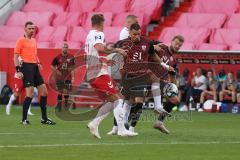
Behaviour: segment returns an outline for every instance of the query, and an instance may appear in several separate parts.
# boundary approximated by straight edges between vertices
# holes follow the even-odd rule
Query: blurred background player
[[[46,86],[42,77],[39,70],[42,67],[38,58],[37,53],[37,46],[35,38],[33,38],[33,35],[35,31],[35,26],[32,21],[28,21],[27,23],[26,21],[24,28],[25,32],[24,36],[18,39],[14,52],[14,62],[16,69],[17,74],[21,75],[23,78],[23,82],[26,93],[26,96],[24,101],[23,104],[22,119],[21,124],[25,125],[29,125],[30,123],[27,119],[27,113],[33,97],[34,93],[34,86],[38,88],[38,92],[39,91],[41,96],[40,99],[40,105],[42,116],[41,123],[44,124],[52,125],[57,124],[47,117],[47,110],[46,106],[47,102],[47,96],[48,92]],[[22,68],[20,65],[18,59],[19,55],[23,60]]]
[[[101,138],[98,131],[98,127],[104,118],[113,110],[114,116],[116,119],[118,126],[118,136],[134,136],[137,135],[132,133],[125,129],[123,119],[123,108],[122,110],[123,101],[122,96],[118,89],[116,88],[115,83],[109,75],[107,70],[107,66],[101,63],[99,57],[99,53],[103,52],[104,53],[112,53],[114,52],[126,55],[125,51],[121,49],[117,48],[113,49],[108,49],[105,44],[105,40],[103,31],[104,27],[104,16],[100,14],[96,14],[91,17],[92,28],[89,33],[86,39],[85,50],[86,54],[87,68],[87,79],[90,83],[91,86],[95,89],[98,94],[100,98],[105,99],[106,103],[102,105],[98,112],[96,116],[92,121],[88,123],[88,127],[92,135],[100,139]]]
[[[203,104],[205,101],[206,97],[211,96],[213,96],[213,99],[216,103],[217,101],[217,93],[219,86],[219,84],[214,75],[212,70],[208,70],[207,73],[207,79],[206,86],[206,90],[205,90],[201,93],[200,102],[200,108],[203,108]]]
[[[171,42],[170,46],[162,45],[161,46],[161,50],[157,52],[156,52],[161,59],[161,60],[166,66],[166,68],[172,67],[175,71],[174,72],[171,68],[171,71],[165,71],[165,73],[160,73],[163,75],[158,75],[160,74],[156,71],[154,71],[155,75],[160,78],[160,87],[163,88],[164,88],[165,85],[170,82],[176,84],[177,86],[176,72],[177,68],[177,62],[175,58],[174,59],[173,54],[176,54],[180,49],[184,42],[184,37],[180,35],[175,35],[177,36],[174,36]],[[165,97],[166,99],[166,101],[164,105],[163,106],[159,105],[155,106],[158,107],[164,107],[162,108],[170,114],[174,107],[180,103],[178,96],[179,95],[176,95],[172,97]],[[164,121],[167,114],[159,114],[159,116],[157,122],[155,123],[153,127],[156,129],[160,130],[162,133],[166,133],[166,134],[170,133],[168,129],[164,126]],[[155,108],[156,110],[163,109],[161,108]],[[161,76],[164,75],[164,77]],[[168,74],[169,76],[169,77],[167,76]],[[156,88],[158,87],[157,85]]]
[[[13,94],[12,94],[6,107],[6,115],[10,115],[11,109],[12,106],[15,100],[19,97],[21,93],[24,89],[22,78],[23,78],[21,74],[16,72],[14,75],[14,85]],[[18,58],[19,62],[19,66],[22,67],[23,60],[20,57]],[[31,104],[30,104],[28,112],[28,115],[34,115],[30,110],[31,108]]]
[[[230,96],[232,100],[233,104],[234,103],[236,102],[236,95],[237,85],[237,81],[235,80],[232,72],[230,72],[227,74],[227,78],[225,82],[223,82],[222,87],[222,88],[219,94],[219,98],[220,102],[223,102],[224,98],[224,96]]]
[[[125,39],[129,37],[129,34],[130,26],[135,23],[138,23],[137,16],[133,15],[128,15],[125,20],[125,27],[121,30],[119,40],[121,40]]]
[[[202,72],[202,68],[201,67],[197,67],[196,72],[196,74],[194,71],[193,76],[193,77],[191,81],[191,85],[187,92],[186,99],[186,104],[192,104],[193,102],[195,103],[200,102],[200,97],[202,93],[202,92],[206,90],[206,83],[207,79],[206,78],[203,74]],[[198,108],[198,111],[201,112],[203,111],[203,108],[199,107],[201,108]],[[189,109],[194,109],[195,111],[195,108],[190,108],[194,106],[190,105]]]
[[[69,96],[68,94],[70,89],[71,89],[71,85],[74,78],[74,73],[73,71],[75,63],[75,58],[74,56],[69,54],[68,49],[68,44],[66,43],[64,43],[62,49],[62,53],[55,57],[52,62],[51,67],[51,68],[55,75],[56,81],[56,89],[58,92],[57,100],[57,104],[56,109],[58,109],[60,112],[62,108],[62,95],[64,95],[64,106],[66,110],[68,108],[68,104]]]

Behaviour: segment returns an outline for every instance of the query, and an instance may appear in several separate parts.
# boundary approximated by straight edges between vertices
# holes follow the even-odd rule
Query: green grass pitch
[[[56,117],[52,108],[48,109],[49,116],[58,123],[54,126],[40,125],[40,111],[38,107],[32,109],[34,116],[29,116],[29,119],[32,124],[29,126],[24,126],[19,124],[21,117],[21,107],[13,106],[12,112],[10,116],[5,115],[5,107],[0,105],[0,160],[93,160],[155,160],[240,160],[240,115],[215,113],[184,113],[174,112],[174,116],[166,121],[166,125],[172,134],[166,135],[152,128],[154,121],[154,114],[149,110],[144,112],[141,120],[137,125],[136,130],[140,136],[124,138],[115,136],[109,136],[105,134],[112,128],[112,115],[105,119],[100,127],[101,140],[93,138],[86,127],[87,122],[80,122],[76,121],[72,122],[67,121],[63,121]]]

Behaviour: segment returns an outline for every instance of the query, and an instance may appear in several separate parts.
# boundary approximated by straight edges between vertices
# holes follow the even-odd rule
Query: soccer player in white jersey
[[[119,40],[121,40],[125,39],[129,37],[129,29],[132,24],[137,23],[138,23],[137,16],[133,15],[128,15],[125,20],[125,27],[121,30]]]
[[[127,130],[124,125],[123,118],[123,97],[117,88],[114,82],[108,73],[107,68],[104,64],[101,64],[99,57],[99,53],[103,52],[107,53],[111,53],[113,52],[121,54],[125,56],[126,52],[122,49],[118,48],[110,49],[106,47],[105,43],[103,30],[104,26],[104,18],[102,14],[96,14],[91,17],[92,28],[89,33],[86,40],[85,48],[87,64],[87,79],[90,83],[91,86],[95,89],[98,94],[100,98],[105,99],[106,103],[102,105],[97,114],[95,118],[87,125],[90,130],[91,134],[97,138],[101,138],[98,131],[98,127],[103,119],[113,110],[114,116],[116,119],[118,126],[118,136],[134,136],[137,135]]]
[[[24,89],[22,78],[21,74],[20,74],[16,72],[14,76],[14,86],[13,93],[10,97],[9,101],[6,107],[6,115],[10,115],[11,109],[12,106],[15,100],[19,97],[21,93]],[[21,57],[18,57],[19,63],[21,67],[23,62],[23,61]],[[30,108],[31,110],[31,103],[28,111],[28,115],[35,115],[31,112]]]

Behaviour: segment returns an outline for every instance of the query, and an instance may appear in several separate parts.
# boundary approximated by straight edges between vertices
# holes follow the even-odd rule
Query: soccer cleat
[[[170,133],[168,129],[164,126],[163,122],[158,122],[156,123],[155,123],[153,127],[158,130],[159,130],[163,133],[168,134]]]
[[[34,114],[30,111],[28,111],[28,115],[33,116]]]
[[[10,115],[10,105],[7,105],[6,108],[6,115]]]
[[[138,133],[134,131],[134,127],[131,126],[129,129],[129,131],[138,135]]]
[[[28,120],[24,120],[20,122],[20,124],[25,125],[30,125],[30,122]]]
[[[202,108],[198,108],[198,112],[203,112],[203,109]]]
[[[42,124],[51,125],[55,125],[56,123],[49,118],[45,119],[42,119],[41,122]]]
[[[95,137],[99,139],[101,139],[101,137],[98,131],[98,126],[97,126],[90,122],[87,126],[90,130],[90,133]]]
[[[154,112],[159,114],[165,116],[171,117],[172,115],[172,114],[167,112],[164,108],[159,107],[155,107],[157,108],[154,108]]]
[[[115,125],[111,131],[106,134],[108,135],[117,135],[118,131],[117,127]]]
[[[138,134],[134,132],[132,132],[128,130],[123,130],[125,131],[118,131],[117,135],[123,137],[131,137],[139,135]]]

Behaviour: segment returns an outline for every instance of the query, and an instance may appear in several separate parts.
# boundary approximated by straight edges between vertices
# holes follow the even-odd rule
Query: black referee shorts
[[[36,87],[42,84],[44,84],[44,81],[39,71],[38,65],[34,63],[23,63],[22,67],[23,79],[23,83],[25,88],[28,87]]]
[[[149,76],[148,74],[138,75],[140,76],[135,75],[131,75],[127,74],[122,76],[121,86],[122,88],[121,93],[124,95],[125,99],[129,99],[131,97],[144,97],[148,94],[148,90],[151,89],[151,82],[149,80]]]

